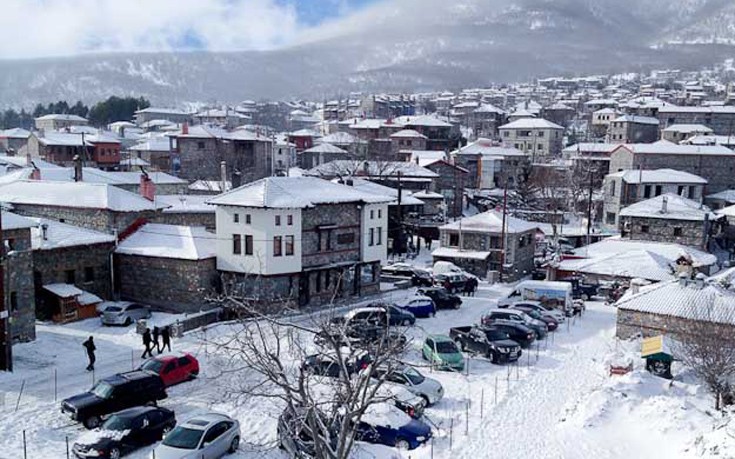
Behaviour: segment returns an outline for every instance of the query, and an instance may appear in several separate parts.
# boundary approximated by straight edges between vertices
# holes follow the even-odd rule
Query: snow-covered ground
[[[589,303],[585,317],[559,329],[552,338],[524,354],[518,366],[496,366],[480,358],[470,358],[469,374],[424,371],[443,383],[446,395],[442,401],[425,412],[435,427],[434,443],[404,454],[405,458],[431,458],[556,458],[719,457],[734,457],[735,426],[719,426],[719,417],[708,411],[712,404],[709,396],[686,371],[681,380],[671,383],[648,375],[641,368],[642,362],[636,359],[636,371],[623,377],[609,377],[607,363],[615,353],[635,356],[637,343],[617,343],[614,338],[615,310],[600,303]],[[66,437],[72,443],[85,429],[67,420],[59,411],[59,400],[88,388],[93,380],[140,364],[141,343],[133,328],[103,328],[93,319],[69,325],[39,325],[37,341],[14,347],[17,372],[0,376],[0,459],[23,458],[22,439],[25,430],[29,458],[66,458]],[[244,445],[233,458],[285,458],[275,447],[276,420],[281,411],[276,402],[259,399],[236,403],[225,398],[219,378],[213,378],[219,359],[204,343],[205,332],[195,331],[172,343],[175,350],[187,350],[199,358],[203,371],[198,379],[169,389],[169,398],[161,404],[174,409],[180,421],[207,409],[229,413],[241,422]],[[476,298],[467,298],[459,311],[439,311],[434,319],[420,319],[408,334],[414,339],[405,359],[423,366],[419,350],[426,333],[447,333],[449,327],[473,324],[508,287],[481,285]],[[92,333],[99,349],[95,375],[84,371],[87,362],[81,343]],[[230,334],[234,325],[223,324],[207,329],[208,338]],[[129,456],[135,459],[149,456],[149,448]],[[384,294],[395,299],[411,292],[397,291]],[[162,315],[154,317],[154,324],[170,319]],[[373,457],[387,457],[384,449]],[[58,382],[55,400],[54,373]]]

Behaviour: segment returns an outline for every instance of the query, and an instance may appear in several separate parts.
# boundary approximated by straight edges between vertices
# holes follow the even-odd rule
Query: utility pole
[[[404,252],[403,233],[403,224],[402,201],[402,190],[401,175],[401,171],[397,171],[397,182],[398,204],[398,223],[397,236],[393,243],[393,254],[398,253],[399,255]]]
[[[586,245],[589,246],[590,244],[590,238],[592,218],[591,219],[592,211],[593,184],[592,166],[590,163],[589,168],[589,179],[588,198],[587,219],[587,223],[586,234],[587,232],[586,241]]]
[[[13,371],[12,358],[12,335],[10,327],[10,312],[7,304],[5,300],[5,278],[4,274],[5,252],[5,247],[4,240],[2,236],[2,215],[0,211],[0,370],[9,371]]]
[[[499,282],[503,281],[506,250],[506,231],[507,197],[507,193],[508,183],[507,176],[504,184],[503,205],[502,221],[501,230],[501,253],[499,275]]]

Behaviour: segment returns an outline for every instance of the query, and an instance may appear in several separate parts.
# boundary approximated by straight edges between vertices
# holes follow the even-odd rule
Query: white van
[[[545,306],[560,309],[566,312],[571,312],[574,305],[572,297],[572,284],[567,282],[541,281],[528,280],[520,282],[508,295],[499,299],[498,304],[499,307],[509,307],[516,302],[526,300],[537,301]]]

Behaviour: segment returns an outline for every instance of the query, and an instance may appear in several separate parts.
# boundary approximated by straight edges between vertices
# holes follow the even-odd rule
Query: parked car
[[[426,401],[421,397],[409,391],[405,388],[397,385],[382,385],[378,390],[377,395],[383,397],[392,399],[395,406],[412,418],[417,419],[421,418],[427,405]]]
[[[502,309],[494,309],[487,312],[481,319],[483,325],[491,325],[496,322],[517,323],[525,325],[534,330],[537,339],[543,339],[547,334],[548,328],[545,322],[532,318],[523,312],[518,310]]]
[[[429,441],[432,436],[431,428],[421,420],[413,419],[389,403],[378,403],[369,406],[356,427],[357,439],[363,441],[397,447],[404,450],[414,449]]]
[[[442,274],[434,274],[434,285],[443,287],[450,293],[460,292],[463,291],[467,277],[460,273],[446,273]]]
[[[73,444],[72,451],[77,458],[83,459],[92,458],[117,459],[133,451],[161,440],[163,436],[174,428],[176,424],[174,412],[165,408],[147,406],[130,408],[114,414],[97,430],[85,433]]]
[[[566,315],[563,311],[545,306],[537,301],[526,300],[522,300],[503,307],[515,308],[516,307],[521,307],[526,309],[530,309],[534,310],[543,315],[548,316],[552,318],[558,323],[563,323],[566,319]]]
[[[238,421],[220,413],[210,413],[197,416],[175,427],[163,440],[159,446],[155,448],[153,457],[157,459],[198,459],[203,457],[207,459],[218,459],[227,454],[232,454],[238,450],[240,439],[240,426]]]
[[[522,353],[520,344],[510,339],[508,333],[495,329],[486,329],[476,326],[467,326],[463,327],[451,327],[449,336],[456,342],[462,351],[477,353],[486,357],[494,363],[498,363],[513,362],[519,359]]]
[[[101,319],[102,324],[107,325],[120,325],[127,326],[141,319],[147,319],[151,317],[151,312],[149,307],[138,303],[126,302],[116,302],[118,303],[106,307],[102,312]]]
[[[199,373],[199,364],[196,358],[190,353],[182,353],[167,355],[159,355],[149,359],[142,364],[138,369],[153,373],[160,376],[166,387],[168,387],[195,378]]]
[[[98,427],[102,422],[102,418],[113,413],[124,409],[156,402],[167,397],[164,384],[159,376],[143,371],[133,371],[125,373],[121,373],[102,379],[95,384],[90,391],[63,400],[61,404],[61,411],[73,420],[83,423],[86,428],[91,429]]]
[[[307,410],[303,408],[296,408],[295,410],[285,409],[279,417],[277,427],[277,433],[279,448],[285,451],[291,458],[312,458],[316,456],[316,452],[312,433],[305,422],[307,414]],[[331,441],[336,446],[336,436],[332,436]]]
[[[416,316],[411,312],[393,305],[387,304],[389,305],[384,305],[388,313],[388,317],[389,325],[393,326],[404,325],[402,326],[414,325],[416,321]]]
[[[514,289],[506,295],[498,299],[498,307],[507,307],[520,301],[537,301],[546,307],[559,310],[569,315],[571,313],[573,305],[572,292],[572,286],[569,282],[527,280],[518,283]]]
[[[434,301],[437,309],[459,309],[462,303],[461,299],[458,295],[450,294],[444,287],[435,287],[431,288],[423,288],[418,290],[416,293],[430,298]]]
[[[403,387],[407,390],[423,398],[428,406],[435,404],[440,401],[443,396],[444,392],[443,388],[440,382],[434,379],[426,377],[413,367],[406,365],[401,365],[391,369],[383,368],[376,368],[375,372],[375,376],[379,378],[384,377],[384,385],[395,385]]]
[[[339,377],[342,370],[342,368],[337,357],[330,354],[316,354],[306,357],[302,365],[305,371],[318,376]],[[366,352],[361,352],[356,355],[349,355],[344,364],[344,369],[348,375],[352,375],[366,368],[373,360],[371,356]],[[346,350],[346,355],[350,352]]]
[[[436,315],[436,306],[433,300],[426,296],[414,296],[398,302],[395,304],[398,308],[412,313],[415,317],[426,318]]]
[[[464,357],[459,349],[451,338],[445,335],[430,335],[425,340],[422,350],[422,354],[423,358],[429,361],[434,368],[441,369],[460,371],[464,370]]]
[[[539,313],[538,311],[532,308],[527,307],[522,304],[518,304],[513,306],[510,310],[518,310],[523,312],[532,318],[545,323],[547,327],[548,331],[554,332],[557,329],[559,324],[557,320],[552,317],[548,315]]]
[[[413,286],[430,286],[433,284],[433,280],[431,272],[405,263],[396,263],[381,267],[381,274],[395,278],[410,280]]]
[[[409,343],[406,335],[398,331],[378,326],[365,325],[361,327],[354,327],[343,329],[335,327],[321,330],[315,334],[314,339],[316,345],[328,350],[333,348],[334,345],[360,348],[368,350],[377,345],[390,346],[394,346],[398,349],[402,349]]]
[[[340,325],[344,325],[347,327],[361,327],[366,325],[381,326],[387,327],[389,322],[388,319],[388,314],[386,310],[383,306],[373,306],[369,307],[360,307],[349,311],[342,316],[332,318],[331,322]]]
[[[572,287],[572,299],[580,299],[584,301],[587,301],[598,294],[598,290],[599,286],[597,285],[584,282],[584,279],[579,277],[572,277],[568,278],[562,279],[562,281],[571,283]]]
[[[508,334],[510,339],[518,343],[523,348],[529,348],[536,339],[536,334],[534,330],[524,325],[516,323],[502,323],[496,322],[489,326],[483,325],[483,329],[493,329],[501,331]]]

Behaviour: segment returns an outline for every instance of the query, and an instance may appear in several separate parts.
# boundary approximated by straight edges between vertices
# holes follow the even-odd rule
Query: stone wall
[[[161,210],[153,210],[137,212],[119,212],[101,209],[95,209],[37,205],[19,204],[14,204],[13,208],[15,213],[25,216],[44,218],[55,220],[72,225],[90,229],[110,234],[122,232],[138,219],[142,218],[151,221],[155,220]]]
[[[450,217],[460,216],[463,208],[463,193],[468,176],[468,172],[446,163],[440,161],[427,166],[428,169],[438,174],[440,176],[434,180],[433,187],[433,191],[441,194],[446,197],[447,215]],[[428,213],[425,206],[425,213]]]
[[[675,113],[664,111],[658,113],[660,124],[662,130],[669,126],[676,124],[702,124],[713,129],[715,135],[730,135],[735,124],[735,112],[727,113],[676,112]]]
[[[31,250],[30,233],[30,228],[21,228],[23,229],[3,230],[3,239],[9,242],[11,250],[5,263],[4,282],[6,282],[5,290],[7,305],[11,315],[11,328],[13,342],[24,342],[34,340],[36,336],[35,329],[35,295],[33,283],[33,258]]]
[[[155,184],[155,193],[158,195],[169,195],[188,194],[188,183],[183,182],[181,183],[173,183]],[[134,184],[113,184],[117,187],[135,194],[140,194],[140,186],[139,182]]]
[[[628,217],[621,217],[623,227],[629,221],[629,229],[628,238],[635,240],[675,243],[703,249],[704,222],[699,221],[677,220],[658,218]],[[679,230],[678,234],[674,234],[677,229]]]
[[[206,296],[213,293],[217,286],[216,258],[201,260],[187,260],[115,254],[116,285],[121,299],[142,302],[162,310],[176,313],[187,312],[194,312],[212,307],[205,300]]]
[[[214,232],[216,228],[216,218],[214,212],[167,212],[163,212],[158,214],[151,222],[171,225],[192,226],[203,226],[208,230]]]
[[[226,161],[228,170],[240,170],[242,183],[248,183],[269,176],[271,171],[270,156],[271,147],[269,142],[261,141],[224,141],[220,139],[185,138],[179,137],[177,141],[181,162],[180,176],[188,180],[207,179],[219,180],[221,176],[220,167],[221,161]]]
[[[621,339],[629,339],[637,336],[650,337],[665,334],[687,333],[696,322],[686,319],[670,316],[618,309],[617,314],[616,336]],[[713,329],[719,329],[724,333],[731,335],[735,334],[735,326],[724,324],[712,324]]]
[[[355,204],[335,204],[331,205],[321,205],[316,208],[307,208],[302,211],[302,266],[305,268],[321,266],[338,263],[353,262],[360,262],[360,249],[363,228],[361,226],[361,212]],[[334,229],[317,230],[321,227],[334,226]],[[325,248],[329,240],[330,248]],[[381,244],[387,244],[386,240]],[[319,246],[321,240],[321,251]]]

